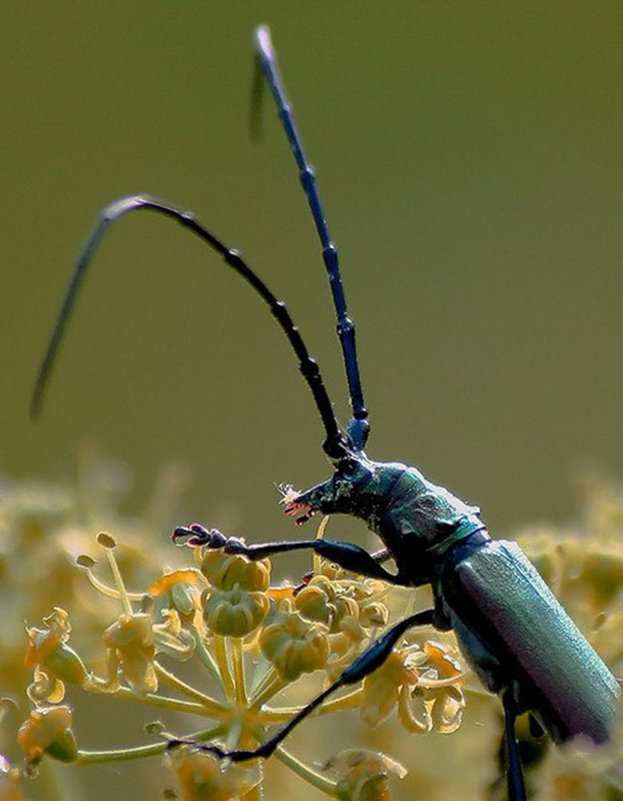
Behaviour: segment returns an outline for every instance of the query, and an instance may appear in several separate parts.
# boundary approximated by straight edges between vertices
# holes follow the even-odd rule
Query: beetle
[[[286,551],[310,549],[347,570],[405,587],[432,586],[434,606],[399,621],[366,649],[340,677],[294,716],[286,726],[254,750],[227,750],[217,745],[191,742],[199,748],[236,762],[270,755],[295,726],[340,687],[356,683],[382,664],[408,629],[428,624],[442,631],[453,630],[467,660],[488,690],[500,696],[504,712],[508,792],[511,801],[525,800],[525,789],[514,728],[517,715],[526,711],[557,745],[580,735],[598,744],[608,741],[618,707],[618,682],[577,628],[518,545],[510,541],[491,539],[477,507],[468,505],[406,464],[373,461],[364,453],[370,428],[362,391],[355,340],[355,327],[348,315],[335,244],[331,240],[313,170],[306,155],[266,26],[259,26],[254,37],[260,83],[262,74],[271,92],[299,170],[300,179],[321,244],[324,263],[328,272],[353,416],[343,432],[338,424],[323,379],[288,311],[237,251],[228,247],[189,212],[149,194],[126,196],[104,208],[76,264],[38,374],[31,406],[33,417],[41,409],[49,377],[84,275],[108,226],[134,210],[151,210],[185,226],[211,248],[261,296],[292,346],[325,428],[323,450],[335,469],[331,478],[301,493],[288,487],[284,493],[284,511],[302,525],[314,514],[347,514],[361,519],[381,540],[384,548],[373,554],[354,544],[321,539],[251,544],[197,524],[174,529],[175,542],[217,548],[255,560]],[[389,558],[394,560],[395,573],[382,566]],[[170,748],[190,741],[170,740]]]

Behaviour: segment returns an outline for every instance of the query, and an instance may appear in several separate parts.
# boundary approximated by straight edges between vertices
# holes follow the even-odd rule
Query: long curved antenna
[[[339,268],[337,248],[331,239],[319,196],[314,172],[307,158],[277,62],[276,54],[271,42],[269,27],[261,26],[255,30],[254,41],[258,61],[277,106],[280,119],[299,169],[301,182],[311,211],[322,248],[322,255],[329,277],[332,295],[337,317],[337,329],[343,353],[353,417],[348,426],[349,439],[356,450],[361,450],[365,444],[369,431],[368,414],[364,404],[355,344],[355,327],[353,321],[348,317],[344,292]]]
[[[238,252],[229,248],[197,221],[194,214],[149,195],[148,194],[123,197],[103,209],[81,253],[67,290],[43,360],[38,373],[31,404],[31,417],[35,417],[42,407],[49,378],[58,353],[66,327],[88,267],[105,232],[112,223],[131,211],[145,209],[155,211],[175,220],[187,228],[221,255],[227,264],[246,280],[264,300],[288,339],[299,361],[299,368],[312,393],[326,432],[326,439],[322,447],[332,460],[338,460],[346,455],[346,444],[338,426],[318,365],[311,357],[284,303],[276,298],[266,285],[246,263]]]

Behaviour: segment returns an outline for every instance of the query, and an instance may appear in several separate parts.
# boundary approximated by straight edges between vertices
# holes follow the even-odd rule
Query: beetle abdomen
[[[618,708],[618,682],[570,618],[518,545],[508,541],[490,541],[454,560],[452,570],[445,573],[442,590],[448,613],[466,656],[487,686],[496,692],[512,687],[520,708],[534,710],[554,741],[560,742],[582,734],[599,744],[609,738]]]

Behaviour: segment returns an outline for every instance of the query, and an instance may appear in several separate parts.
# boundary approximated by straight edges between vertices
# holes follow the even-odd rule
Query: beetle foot
[[[203,526],[199,524],[193,524],[189,527],[180,526],[175,528],[172,534],[172,539],[175,544],[180,545],[186,545],[193,547],[204,545],[210,548],[223,548],[228,540],[218,529],[207,529]]]

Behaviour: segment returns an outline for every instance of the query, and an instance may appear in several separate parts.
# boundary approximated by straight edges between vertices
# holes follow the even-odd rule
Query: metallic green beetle
[[[335,246],[330,238],[313,171],[306,156],[266,27],[259,27],[254,35],[260,88],[262,73],[271,91],[296,162],[321,244],[334,302],[353,415],[344,434],[338,426],[323,380],[286,308],[242,258],[198,222],[191,213],[149,195],[127,196],[105,207],[77,263],[42,364],[33,396],[32,413],[36,414],[82,279],[104,232],[111,223],[133,210],[149,209],[181,223],[222,256],[262,297],[295,351],[302,374],[310,388],[325,429],[324,451],[336,469],[331,478],[305,492],[285,491],[285,512],[302,524],[315,512],[358,516],[382,541],[385,547],[374,555],[353,544],[320,539],[252,545],[196,524],[175,529],[174,540],[215,548],[257,559],[286,551],[310,548],[348,570],[410,588],[430,583],[434,597],[434,608],[416,613],[394,625],[350,666],[339,679],[299,712],[285,727],[255,750],[226,750],[214,744],[193,743],[196,747],[237,762],[270,755],[289,732],[338,688],[361,680],[380,665],[409,628],[424,624],[455,632],[464,654],[488,690],[500,696],[504,707],[508,790],[510,801],[524,801],[525,792],[514,729],[515,717],[527,710],[557,744],[580,735],[600,744],[609,738],[617,712],[619,691],[617,681],[573,623],[519,547],[508,541],[492,541],[478,511],[426,479],[417,469],[398,463],[373,462],[363,452],[369,432],[368,414],[363,401],[352,320],[348,317]],[[382,563],[393,558],[397,572],[386,571]],[[172,740],[170,748],[187,741]]]

